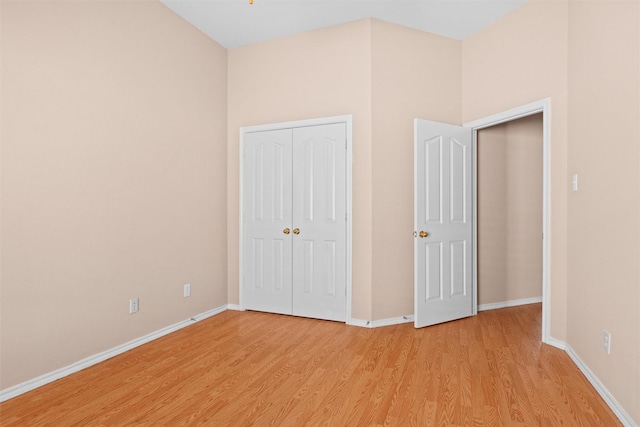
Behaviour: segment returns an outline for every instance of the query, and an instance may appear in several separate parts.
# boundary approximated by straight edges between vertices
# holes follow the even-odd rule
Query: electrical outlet
[[[188,283],[186,284],[184,284],[183,291],[183,296],[186,297],[190,297],[191,293],[191,291],[190,284]]]
[[[611,354],[611,334],[606,329],[604,332],[604,348],[607,353],[607,354]]]
[[[139,298],[134,298],[129,300],[129,314],[133,314],[138,312],[139,310]]]

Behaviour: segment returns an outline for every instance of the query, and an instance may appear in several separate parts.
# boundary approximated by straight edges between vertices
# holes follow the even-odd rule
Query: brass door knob
[[[293,231],[294,234],[296,235],[300,234],[300,230],[299,228],[295,228]]]
[[[419,238],[424,238],[428,236],[428,233],[425,231],[420,231],[419,236],[421,237]]]
[[[289,228],[285,228],[283,231],[283,233],[287,235],[290,234],[290,230]]]

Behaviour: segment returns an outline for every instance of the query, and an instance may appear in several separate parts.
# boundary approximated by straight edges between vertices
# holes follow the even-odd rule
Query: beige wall
[[[226,303],[226,50],[157,2],[40,2],[2,1],[2,38],[1,223],[2,237],[0,390],[28,380]],[[140,297],[140,313],[128,315],[128,299]],[[182,299],[182,284],[191,282],[192,297]]]
[[[228,152],[227,156],[228,174],[228,287],[229,303],[239,304],[239,128],[246,126],[348,114],[353,114],[353,318],[371,319],[372,197],[371,84],[371,20],[363,20],[347,24],[229,50],[228,123]]]
[[[376,320],[413,314],[413,208],[413,152],[414,148],[413,125],[414,118],[421,118],[461,125],[462,104],[461,81],[461,42],[451,39],[380,21],[373,20],[371,37],[372,55],[372,72],[373,208],[372,319]]]
[[[640,248],[638,221],[640,211],[638,159],[640,155],[640,66],[638,2],[571,2],[569,7],[569,175],[579,174],[579,192],[570,192],[568,216],[568,307],[567,342],[634,419],[640,425],[640,340],[639,317],[640,273],[638,259]],[[612,335],[611,356],[603,350],[603,332],[606,328]]]
[[[508,199],[506,186],[507,178],[507,130],[505,125],[499,125],[479,131],[477,135],[478,144],[476,153],[478,165],[477,173],[478,196],[477,201],[478,239],[477,244],[478,304],[484,304],[509,301],[505,294],[509,294],[508,267],[506,260],[508,251],[507,246],[506,224],[507,220],[507,203]]]
[[[478,161],[478,301],[480,305],[542,296],[542,209],[543,185],[542,180],[543,160],[542,114],[538,114],[478,131],[477,157]]]
[[[551,192],[550,289],[551,336],[566,341],[567,241],[567,94],[568,4],[562,1],[553,2],[532,0],[492,25],[463,42],[463,121],[467,122],[545,98],[551,98]]]
[[[640,97],[638,92],[639,24],[638,2],[550,2],[533,0],[486,29],[463,42],[463,120],[468,121],[546,97],[551,98],[551,279],[550,283],[551,335],[569,344],[636,422],[640,424],[640,365],[640,335],[638,331],[640,280],[637,261],[640,244],[638,229],[639,204],[638,191],[638,112]],[[604,328],[612,332],[612,355],[607,357],[602,348]],[[580,174],[580,192],[570,192],[572,173]],[[602,231],[604,219],[610,219]]]

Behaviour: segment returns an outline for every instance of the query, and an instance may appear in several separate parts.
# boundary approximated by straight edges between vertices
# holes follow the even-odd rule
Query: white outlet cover
[[[129,299],[129,314],[133,314],[138,312],[139,310],[139,298]]]
[[[183,296],[185,297],[189,297],[191,295],[190,284],[190,283],[186,284],[185,284],[183,288]]]

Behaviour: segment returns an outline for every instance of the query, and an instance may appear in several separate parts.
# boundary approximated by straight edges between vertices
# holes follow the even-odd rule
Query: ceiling
[[[233,48],[294,34],[367,18],[373,18],[460,40],[467,38],[525,3],[528,0],[255,0],[252,6],[248,0],[160,0],[169,8],[226,48]]]

